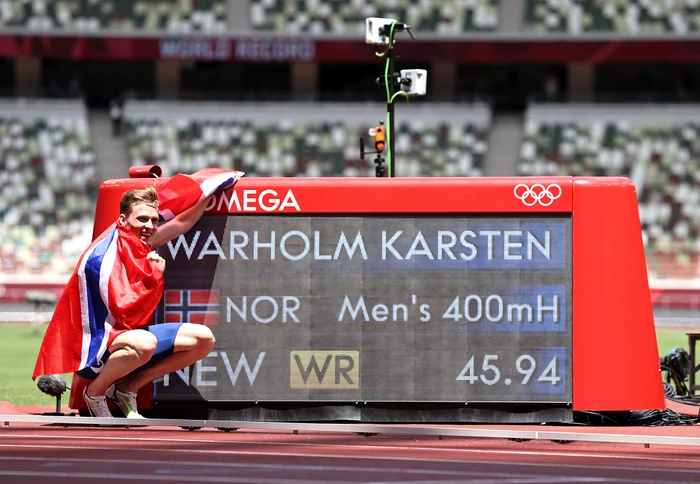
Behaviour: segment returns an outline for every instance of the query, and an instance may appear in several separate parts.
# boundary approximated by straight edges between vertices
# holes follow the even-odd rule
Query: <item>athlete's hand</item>
[[[154,251],[151,251],[147,256],[147,260],[151,262],[155,267],[156,268],[162,272],[164,272],[165,268],[165,260]]]

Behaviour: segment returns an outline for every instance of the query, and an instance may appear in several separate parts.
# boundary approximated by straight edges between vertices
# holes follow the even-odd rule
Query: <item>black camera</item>
[[[682,381],[686,380],[690,373],[690,357],[687,351],[682,348],[676,348],[670,352],[665,356],[660,358],[660,364],[662,369],[671,371],[676,374],[678,378]]]

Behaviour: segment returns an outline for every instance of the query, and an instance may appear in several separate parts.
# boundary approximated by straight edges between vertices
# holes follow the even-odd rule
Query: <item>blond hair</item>
[[[158,207],[158,197],[157,192],[154,187],[150,187],[143,189],[136,189],[127,191],[122,197],[120,204],[120,214],[127,216],[129,216],[134,206],[140,203],[145,203],[157,209]]]

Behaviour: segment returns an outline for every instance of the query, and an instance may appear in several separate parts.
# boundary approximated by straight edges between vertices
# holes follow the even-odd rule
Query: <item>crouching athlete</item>
[[[141,190],[130,190],[123,195],[120,204],[120,213],[117,223],[117,235],[131,244],[129,264],[141,268],[148,277],[142,279],[143,291],[123,304],[134,306],[133,314],[140,314],[127,323],[128,317],[115,320],[106,344],[106,351],[96,365],[86,367],[77,372],[80,377],[91,381],[84,388],[83,396],[90,414],[97,417],[112,417],[105,398],[114,402],[127,418],[143,418],[137,411],[136,397],[138,390],[155,379],[188,366],[207,356],[215,345],[215,339],[210,329],[204,325],[187,323],[169,323],[149,325],[152,311],[138,313],[142,301],[145,307],[155,306],[162,296],[164,286],[162,274],[165,269],[165,261],[153,250],[188,231],[202,216],[209,198],[204,199],[159,228],[158,194],[153,187]],[[114,284],[110,278],[108,284]]]

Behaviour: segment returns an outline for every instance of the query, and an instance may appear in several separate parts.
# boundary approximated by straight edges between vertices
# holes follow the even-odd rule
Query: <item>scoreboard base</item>
[[[572,442],[599,442],[623,444],[668,445],[700,447],[700,438],[689,436],[668,436],[649,431],[642,434],[633,432],[624,434],[604,432],[578,432],[574,429],[544,429],[538,426],[533,429],[512,428],[500,429],[482,428],[471,426],[461,427],[409,425],[376,425],[352,423],[335,424],[331,423],[259,422],[254,422],[178,419],[143,419],[39,416],[31,415],[0,415],[0,420],[4,428],[19,424],[37,424],[54,427],[59,426],[75,428],[82,427],[121,428],[125,429],[151,427],[178,427],[187,431],[194,431],[202,429],[215,429],[226,432],[242,429],[254,429],[271,431],[352,433],[367,436],[382,434],[389,435],[399,435],[502,439],[507,439],[522,442],[531,440],[548,441],[559,443]]]
[[[496,405],[478,404],[370,404],[351,405],[347,404],[303,404],[298,405],[282,404],[241,404],[218,402],[203,403],[183,402],[159,402],[150,414],[157,418],[180,418],[184,415],[193,418],[208,420],[274,422],[336,422],[341,421],[375,423],[484,423],[507,424],[556,423],[564,424],[573,423],[574,419],[573,411],[570,406],[544,406],[540,404],[500,404]]]

